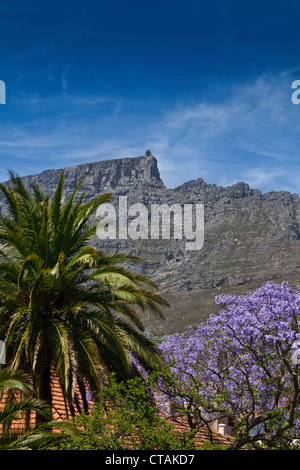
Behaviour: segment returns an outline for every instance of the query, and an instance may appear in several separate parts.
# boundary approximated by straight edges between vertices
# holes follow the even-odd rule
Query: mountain
[[[144,156],[109,160],[78,165],[65,169],[66,196],[70,195],[80,180],[83,179],[82,190],[86,192],[86,199],[105,192],[110,192],[115,196],[114,203],[117,214],[120,197],[127,196],[128,208],[134,204],[141,204],[148,209],[148,219],[151,223],[151,204],[169,204],[189,205],[204,204],[204,243],[202,248],[197,250],[186,250],[186,239],[175,240],[173,236],[168,240],[150,238],[143,240],[124,239],[104,240],[95,239],[95,244],[106,250],[126,251],[140,255],[146,262],[133,268],[148,275],[158,283],[161,291],[170,302],[171,308],[166,310],[166,321],[154,320],[145,316],[145,324],[155,334],[171,333],[182,330],[187,325],[195,326],[207,318],[209,314],[219,311],[214,301],[214,296],[225,292],[246,293],[269,280],[280,282],[285,280],[295,287],[300,281],[300,196],[284,191],[274,191],[264,194],[242,182],[225,187],[205,183],[201,178],[187,182],[180,186],[172,189],[166,188],[160,176],[156,158],[148,150]],[[26,184],[38,183],[46,193],[52,195],[62,170],[48,170],[41,173],[24,177]]]

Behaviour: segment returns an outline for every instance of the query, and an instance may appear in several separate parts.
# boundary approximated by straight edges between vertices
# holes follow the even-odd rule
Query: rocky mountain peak
[[[86,192],[86,199],[105,192],[114,193],[116,204],[119,195],[127,195],[129,204],[138,202],[150,207],[151,203],[166,204],[203,204],[205,220],[204,229],[204,247],[197,251],[186,251],[184,239],[155,240],[151,239],[139,240],[95,240],[95,244],[104,250],[115,251],[127,251],[141,256],[145,261],[138,269],[156,281],[171,303],[171,312],[164,331],[178,331],[188,324],[197,325],[215,309],[214,296],[223,292],[244,293],[271,279],[280,282],[284,280],[296,284],[300,284],[300,196],[283,191],[275,191],[265,194],[243,182],[224,187],[206,183],[202,178],[187,182],[173,189],[166,188],[160,176],[156,159],[148,149],[143,156],[107,160],[77,165],[65,169],[66,198],[68,197],[82,178],[82,191]],[[46,194],[53,195],[62,170],[46,170],[40,174],[23,177],[26,184],[38,183]],[[147,326],[155,330],[154,324]]]
[[[120,193],[127,193],[137,188],[150,188],[163,189],[165,186],[161,179],[156,158],[151,153],[151,151],[147,151],[143,156],[105,160],[81,164],[70,167],[64,168],[66,187],[66,197],[68,197],[75,188],[79,181],[83,178],[82,190],[86,192],[86,197],[91,198],[97,194],[105,192]],[[55,189],[61,173],[62,169],[56,169],[54,170],[46,170],[38,174],[25,176],[23,178],[26,184],[38,184],[51,196]]]

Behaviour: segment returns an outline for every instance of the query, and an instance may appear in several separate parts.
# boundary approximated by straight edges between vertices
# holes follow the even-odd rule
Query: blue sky
[[[1,0],[0,27],[0,79],[6,83],[6,105],[0,105],[0,180],[7,180],[7,169],[12,169],[22,175],[37,173],[48,168],[61,168],[92,161],[143,155],[148,148],[158,160],[161,175],[167,187],[174,187],[201,176],[207,183],[227,186],[241,180],[264,192],[283,189],[300,194],[300,107],[291,102],[292,82],[300,78],[300,38],[299,29],[300,5],[298,1],[217,0],[213,2],[199,0],[105,1],[5,1]]]

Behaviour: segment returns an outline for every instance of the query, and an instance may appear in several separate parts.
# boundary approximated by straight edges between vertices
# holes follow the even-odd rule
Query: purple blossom
[[[164,388],[165,397],[164,406],[167,398],[169,403],[178,404],[181,399],[189,402],[189,410],[201,410],[201,417],[207,419],[212,416],[234,415],[237,422],[244,425],[243,430],[250,428],[257,418],[261,417],[262,422],[272,424],[268,436],[275,435],[282,423],[292,432],[300,427],[299,365],[292,360],[293,344],[296,340],[300,340],[300,285],[294,291],[285,281],[280,285],[270,282],[250,294],[241,296],[223,295],[216,297],[216,303],[221,307],[218,315],[211,315],[208,320],[197,328],[188,327],[183,333],[170,336],[161,345],[162,354],[169,364],[175,379],[173,389]]]

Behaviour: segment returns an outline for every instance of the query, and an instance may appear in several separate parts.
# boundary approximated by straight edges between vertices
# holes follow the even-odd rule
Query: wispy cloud
[[[215,101],[197,103],[191,106],[179,105],[173,110],[165,114],[159,124],[160,132],[168,135],[168,146],[163,149],[164,157],[175,154],[183,159],[181,167],[185,167],[185,175],[195,175],[195,163],[198,162],[198,175],[206,178],[211,182],[218,183],[224,179],[233,181],[248,180],[256,187],[267,190],[273,185],[280,188],[281,174],[284,168],[284,184],[292,190],[299,190],[299,184],[295,185],[293,173],[288,166],[294,161],[299,166],[300,122],[300,109],[291,103],[291,82],[280,76],[269,76],[265,75],[253,82],[235,87],[231,92],[221,98],[217,93]],[[177,164],[166,169],[169,180],[177,180],[180,172]],[[257,179],[249,169],[263,166],[265,173],[271,168],[267,178],[257,173]]]
[[[81,162],[141,155],[148,148],[157,156],[163,180],[170,187],[178,186],[186,181],[200,177],[210,183],[221,184],[231,184],[238,181],[244,181],[264,192],[276,188],[299,192],[300,188],[296,175],[299,171],[300,119],[300,109],[291,102],[291,85],[289,76],[281,74],[274,76],[265,75],[252,82],[216,89],[215,97],[190,104],[184,102],[177,104],[165,111],[150,112],[146,120],[140,112],[148,106],[147,100],[142,101],[138,109],[122,97],[110,98],[92,93],[85,94],[72,90],[70,79],[71,65],[67,65],[61,71],[61,93],[53,96],[35,95],[19,95],[19,106],[27,107],[27,114],[34,110],[36,114],[29,123],[15,124],[12,128],[8,122],[0,140],[0,151],[3,163],[14,156],[16,165],[24,170],[24,159],[37,161],[35,173],[41,168],[70,166]]]

